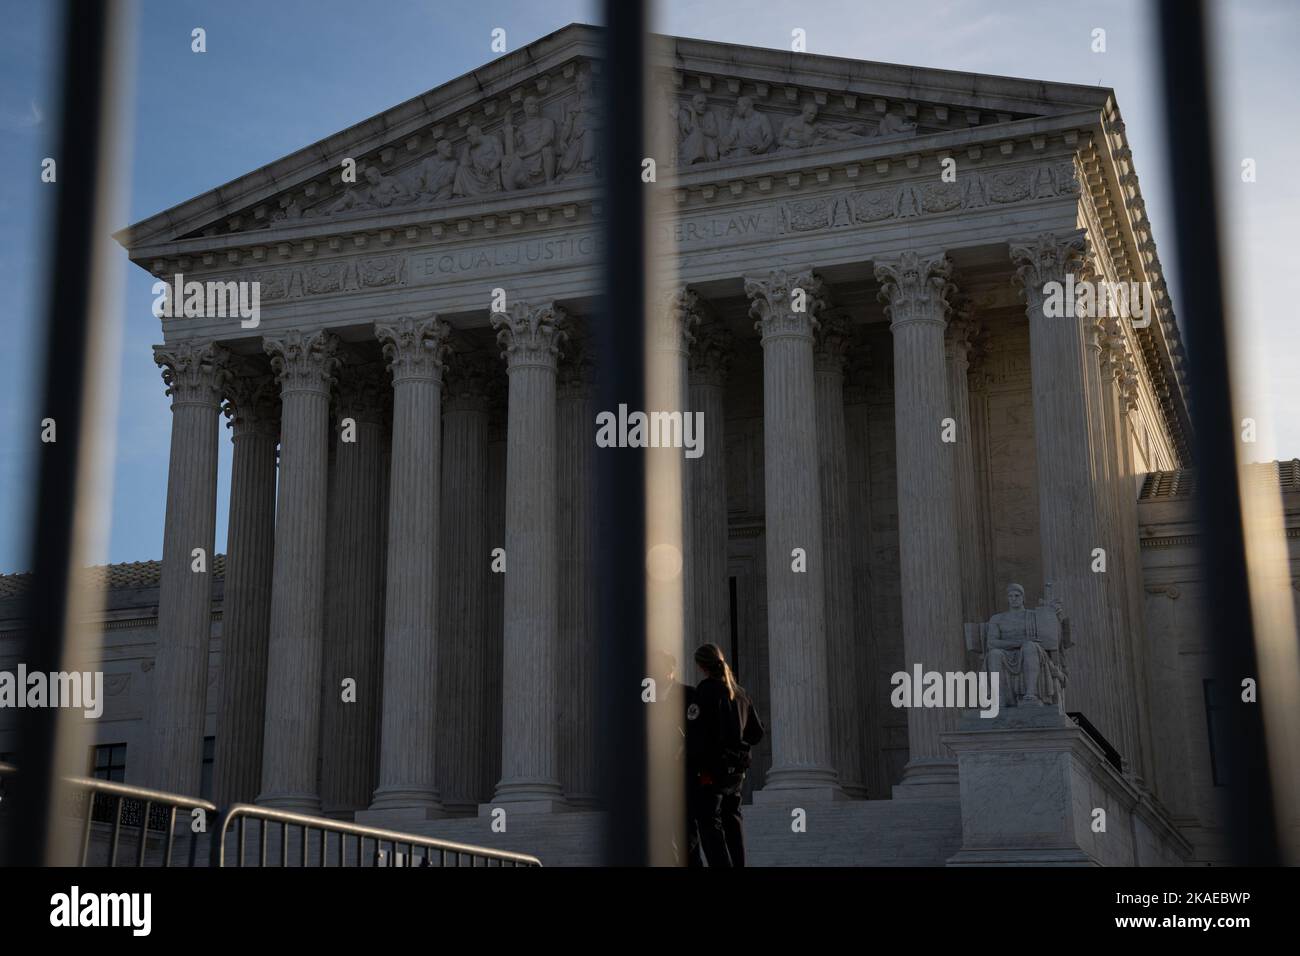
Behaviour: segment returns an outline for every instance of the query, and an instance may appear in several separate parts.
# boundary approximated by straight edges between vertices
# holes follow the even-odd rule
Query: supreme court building
[[[1200,616],[1183,350],[1119,108],[1112,90],[663,38],[651,86],[663,138],[656,185],[669,200],[655,232],[677,262],[660,345],[681,363],[685,409],[704,413],[704,454],[685,461],[686,638],[722,645],[770,728],[747,786],[752,863],[1204,863],[1220,858],[1213,686]],[[592,456],[597,412],[589,335],[600,290],[601,35],[574,24],[370,119],[132,226],[119,236],[134,263],[165,282],[259,283],[259,322],[212,313],[163,317],[155,353],[174,412],[162,561],[105,568],[104,657],[110,700],[94,734],[131,783],[361,820],[578,863],[595,860],[597,829]],[[949,707],[893,707],[891,674],[987,667],[980,639],[1017,582],[1029,608],[1062,608],[1038,695],[986,722]],[[1132,283],[1150,298],[1148,316],[1056,314],[1048,301],[1052,282]],[[226,554],[213,556],[220,441],[233,440]],[[1300,526],[1300,467],[1261,465]],[[517,808],[506,834],[492,832],[483,807]],[[807,811],[807,832],[791,833],[791,807]],[[22,579],[7,575],[0,600],[21,592]],[[806,554],[807,571],[791,573],[793,548]],[[1099,806],[1111,820],[1105,833],[1090,827]],[[213,558],[196,573],[195,548]]]

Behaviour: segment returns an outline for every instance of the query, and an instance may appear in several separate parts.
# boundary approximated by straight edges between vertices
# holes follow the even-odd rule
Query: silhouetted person
[[[673,727],[680,740],[674,749],[676,768],[682,775],[684,786],[682,794],[685,830],[685,859],[675,837],[673,841],[673,855],[680,865],[703,866],[698,830],[694,815],[692,774],[686,743],[687,714],[693,702],[695,687],[677,681],[677,661],[670,653],[660,651],[653,655],[658,664],[656,678],[659,688],[656,697],[656,702],[674,709]]]
[[[720,648],[713,644],[704,644],[695,652],[694,659],[703,676],[696,688],[687,716],[687,741],[688,763],[694,785],[692,803],[701,846],[709,867],[745,866],[741,793],[746,773],[751,764],[751,748],[762,740],[764,731],[758,715],[746,693],[736,682]]]

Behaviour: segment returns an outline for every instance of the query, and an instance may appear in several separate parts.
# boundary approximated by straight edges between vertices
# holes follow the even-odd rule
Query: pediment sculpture
[[[1008,610],[994,614],[987,623],[965,623],[966,648],[977,658],[981,670],[998,675],[1000,707],[1055,707],[1061,714],[1065,713],[1064,693],[1068,677],[1067,650],[1072,644],[1069,622],[1060,601],[1050,599],[1050,582],[1038,607],[1025,607],[1023,586],[1013,583],[1007,586]]]

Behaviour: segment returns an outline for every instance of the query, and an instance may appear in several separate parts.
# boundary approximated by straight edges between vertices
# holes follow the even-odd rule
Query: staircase
[[[769,805],[743,807],[748,861],[751,866],[941,866],[961,848],[960,804],[955,800],[893,800],[808,803],[805,833],[793,833],[789,807]],[[590,811],[538,814],[507,814],[505,833],[493,833],[489,816],[451,818],[404,825],[403,829],[416,834],[538,856],[546,867],[599,865],[603,813]]]

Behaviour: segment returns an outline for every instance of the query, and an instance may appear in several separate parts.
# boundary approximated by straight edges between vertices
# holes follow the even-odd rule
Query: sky
[[[148,217],[476,68],[499,55],[490,49],[493,29],[503,28],[511,51],[572,22],[597,22],[598,6],[584,0],[447,2],[376,0],[367,4],[334,0],[140,0],[134,13],[127,155],[117,178],[125,190],[122,226]],[[905,4],[834,0],[797,4],[752,0],[660,0],[653,24],[659,32],[789,50],[793,29],[805,31],[808,53],[1112,87],[1117,96],[1177,312],[1178,295],[1155,50],[1156,24],[1148,4],[1131,0],[947,0],[910,0]],[[1300,271],[1291,264],[1290,226],[1300,220],[1300,187],[1289,165],[1300,144],[1294,97],[1300,86],[1300,8],[1291,0],[1237,0],[1216,4],[1213,39],[1219,102],[1220,196],[1226,218],[1231,312],[1241,337],[1238,357],[1248,389],[1241,410],[1258,420],[1259,442],[1248,454],[1255,460],[1300,457],[1300,423],[1293,408],[1300,381],[1300,329],[1290,315],[1300,296]],[[40,181],[41,159],[54,153],[52,121],[57,110],[54,4],[36,0],[0,0],[0,169],[0,284],[8,293],[0,325],[0,573],[25,569],[31,490],[29,453],[42,416],[35,406],[46,289],[52,276],[44,258],[53,188]],[[152,278],[117,254],[124,281],[118,402],[107,442],[113,453],[99,480],[108,508],[103,558],[114,563],[161,556],[170,426],[169,403],[150,348],[162,335],[150,310]],[[217,550],[224,550],[231,443],[222,431]],[[191,52],[191,30],[206,30],[207,53]],[[1255,159],[1256,182],[1240,181],[1243,158]],[[1106,30],[1106,51],[1092,51],[1096,28]]]

